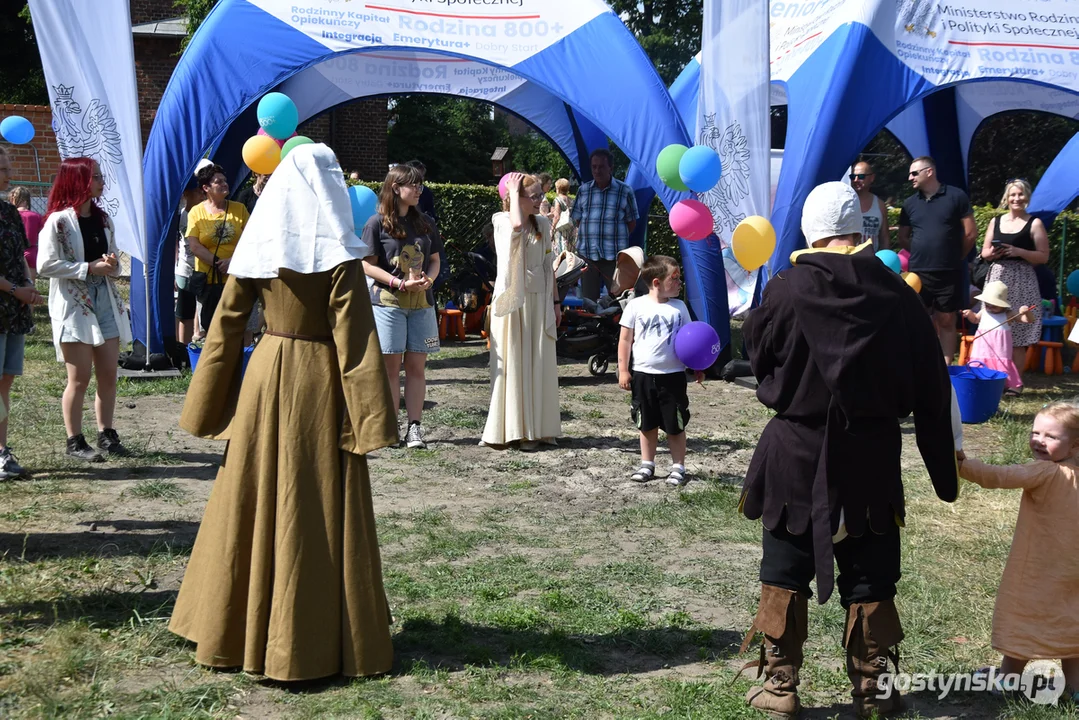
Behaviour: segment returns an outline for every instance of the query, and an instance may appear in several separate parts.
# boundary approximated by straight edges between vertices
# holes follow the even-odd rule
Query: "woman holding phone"
[[[1028,182],[1022,179],[1012,179],[1007,182],[1000,206],[1008,212],[993,219],[988,225],[980,257],[992,264],[985,282],[1000,281],[1007,285],[1009,300],[1013,307],[1030,306],[1032,322],[1012,325],[1013,362],[1021,371],[1025,363],[1027,348],[1041,339],[1041,295],[1034,267],[1047,262],[1049,255],[1048,237],[1044,225],[1040,219],[1032,217],[1026,210],[1032,191]],[[1006,394],[1018,394],[1017,390],[1009,390]]]

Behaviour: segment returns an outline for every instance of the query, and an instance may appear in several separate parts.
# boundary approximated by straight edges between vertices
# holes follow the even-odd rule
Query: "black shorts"
[[[665,374],[651,374],[640,372],[633,372],[631,384],[632,395],[631,418],[640,431],[647,432],[659,427],[668,435],[676,435],[683,432],[690,418],[688,407],[687,380],[684,372]]]
[[[196,298],[194,294],[189,291],[182,289],[178,289],[175,304],[175,316],[177,320],[194,320],[196,312]]]
[[[920,295],[925,307],[944,313],[950,313],[957,312],[967,305],[968,288],[964,283],[963,273],[959,271],[915,271],[922,283]]]

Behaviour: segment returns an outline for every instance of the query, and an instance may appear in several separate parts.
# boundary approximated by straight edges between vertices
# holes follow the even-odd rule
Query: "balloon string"
[[[977,334],[973,339],[975,340],[979,338],[988,333],[998,329],[1006,325],[1023,314],[1026,311],[1021,311],[1008,318],[1003,322],[994,327]]]

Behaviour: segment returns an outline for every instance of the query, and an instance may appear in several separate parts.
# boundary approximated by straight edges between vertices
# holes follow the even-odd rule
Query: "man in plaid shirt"
[[[593,180],[580,186],[570,216],[578,228],[577,253],[591,265],[582,277],[581,291],[583,297],[595,301],[599,299],[601,280],[610,289],[618,253],[629,245],[629,238],[636,225],[638,212],[633,189],[625,183],[612,177],[612,155],[607,149],[596,149],[591,153],[590,162]]]

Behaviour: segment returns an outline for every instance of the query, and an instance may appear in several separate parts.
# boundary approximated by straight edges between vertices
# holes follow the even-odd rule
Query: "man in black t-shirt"
[[[909,270],[918,275],[922,283],[921,297],[932,315],[946,363],[950,365],[956,351],[957,313],[966,305],[967,285],[963,266],[978,234],[969,199],[961,189],[941,183],[937,178],[935,164],[932,158],[924,156],[911,161],[909,176],[916,193],[905,201],[899,219],[898,244],[910,251]]]

